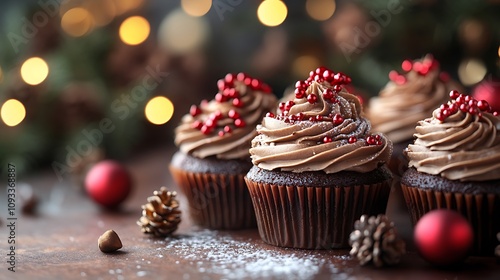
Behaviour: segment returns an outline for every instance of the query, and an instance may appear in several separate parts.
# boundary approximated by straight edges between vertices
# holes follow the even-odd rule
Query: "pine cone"
[[[174,191],[168,191],[165,187],[161,187],[160,191],[154,191],[153,196],[148,197],[148,203],[142,206],[142,216],[137,223],[145,234],[154,234],[155,236],[162,237],[168,236],[176,230],[181,220],[181,212],[178,208],[179,204],[175,197],[178,194]]]
[[[393,223],[389,221],[385,215],[381,215],[368,217],[368,215],[362,215],[360,219],[355,222],[355,229],[350,235],[349,243],[352,247],[350,254],[355,257],[357,257],[362,266],[371,262],[377,267],[380,267],[384,265],[393,265],[398,263],[401,257],[405,252],[405,245],[404,241],[398,238]]]

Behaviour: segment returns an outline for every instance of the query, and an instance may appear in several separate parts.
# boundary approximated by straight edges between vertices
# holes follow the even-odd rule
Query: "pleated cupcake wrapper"
[[[265,242],[276,246],[309,249],[320,249],[343,248],[349,247],[348,240],[350,234],[354,227],[354,223],[363,214],[375,215],[385,213],[390,187],[390,181],[371,185],[367,185],[344,187],[319,187],[285,186],[267,184],[254,182],[245,178],[254,205],[260,236]]]
[[[401,184],[404,195],[414,226],[421,217],[432,210],[441,209],[449,209],[457,211],[467,218],[474,230],[474,246],[472,254],[481,255],[493,255],[495,247],[499,243],[495,235],[500,231],[500,195],[496,194],[468,194],[453,192],[445,192],[411,187]]]
[[[256,220],[251,199],[244,181],[244,175],[213,174],[189,172],[170,166],[170,170],[173,177],[182,192],[186,196],[189,206],[189,213],[194,223],[200,226],[212,229],[237,229],[252,228],[256,227]]]

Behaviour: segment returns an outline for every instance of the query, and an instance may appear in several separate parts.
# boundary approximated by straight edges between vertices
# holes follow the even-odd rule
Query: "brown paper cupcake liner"
[[[170,165],[170,170],[173,177],[182,192],[186,196],[189,206],[189,213],[194,223],[200,226],[212,229],[228,229],[232,230],[239,229],[252,228],[256,227],[256,222],[255,215],[251,199],[242,174],[222,174],[200,173],[190,172],[182,170]]]
[[[483,255],[492,255],[495,247],[498,243],[496,235],[500,230],[500,194],[471,194],[455,192],[449,192],[436,190],[422,189],[401,184],[402,190],[410,212],[413,224],[415,225],[421,217],[432,210],[441,209],[448,209],[457,211],[467,218],[474,230],[474,246],[472,254]]]
[[[348,247],[349,236],[354,227],[354,223],[363,214],[375,215],[385,212],[388,197],[390,190],[390,180],[377,184],[343,187],[315,187],[274,185],[270,184],[255,182],[245,178],[254,205],[260,236],[265,242],[276,246],[306,249],[327,249]]]

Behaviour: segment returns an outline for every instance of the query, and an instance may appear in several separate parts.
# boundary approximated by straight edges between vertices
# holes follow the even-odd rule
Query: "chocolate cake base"
[[[496,180],[481,182],[463,182],[455,180],[452,181],[437,175],[432,175],[419,172],[414,168],[410,168],[404,174],[401,180],[401,186],[414,226],[421,217],[430,211],[443,208],[457,211],[467,218],[474,230],[475,237],[473,250],[472,254],[479,255],[493,255],[495,246],[499,244],[496,235],[500,230],[500,180]]]
[[[369,173],[341,172],[334,174],[326,174],[322,172],[310,172],[296,173],[280,171],[269,171],[253,166],[245,178],[255,209],[260,236],[265,242],[276,246],[309,249],[320,249],[345,248],[349,247],[348,241],[350,233],[353,229],[354,223],[363,214],[374,215],[385,213],[392,177],[389,171],[385,166]]]
[[[232,230],[250,228],[256,227],[256,221],[253,207],[249,192],[244,181],[244,177],[253,164],[248,160],[220,160],[215,158],[199,159],[181,152],[174,153],[174,155],[169,168],[174,180],[179,187],[182,193],[186,196],[189,206],[189,213],[194,223],[200,226],[212,229],[227,229]]]

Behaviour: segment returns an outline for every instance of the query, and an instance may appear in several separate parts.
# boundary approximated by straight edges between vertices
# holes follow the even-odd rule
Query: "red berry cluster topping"
[[[367,145],[379,145],[379,146],[383,144],[382,139],[381,141],[381,136],[377,134],[373,135],[369,135],[366,137],[366,141]]]
[[[252,90],[261,91],[267,94],[272,92],[271,88],[266,84],[259,80],[251,77],[244,73],[233,74],[229,73],[222,79],[218,80],[217,84],[219,91],[215,96],[215,100],[220,103],[229,102],[236,109],[232,109],[227,113],[227,117],[233,120],[233,126],[236,128],[241,128],[247,126],[244,120],[240,118],[237,108],[241,108],[245,105],[236,87],[237,82],[242,83]],[[199,130],[204,134],[208,135],[215,131],[218,126],[218,121],[222,120],[225,116],[218,109],[203,120],[197,120],[193,122],[192,127]],[[189,112],[191,116],[195,117],[203,113],[202,109],[199,107],[204,107],[208,102],[203,100],[200,106],[192,105]],[[231,133],[233,129],[230,125],[226,125],[217,132],[218,136],[223,136],[227,133]]]
[[[442,122],[448,117],[460,111],[473,115],[477,115],[478,117],[482,117],[483,112],[491,113],[495,116],[498,116],[498,112],[494,111],[487,101],[483,100],[477,100],[471,96],[462,94],[455,90],[451,90],[449,94],[451,101],[445,104],[443,104],[439,107],[439,111],[436,115],[436,118]]]
[[[312,104],[316,102],[318,97],[314,94],[307,95],[306,91],[313,81],[320,83],[329,83],[332,89],[326,89],[322,94],[326,101],[336,102],[336,94],[342,89],[342,85],[348,84],[352,81],[350,77],[342,73],[336,73],[331,70],[324,67],[318,67],[315,71],[310,71],[310,75],[306,80],[302,81],[297,81],[295,85],[295,97],[298,99],[306,98],[308,102]]]
[[[401,66],[402,70],[406,73],[412,71],[412,70],[416,72],[420,75],[425,76],[431,71],[439,68],[439,62],[431,56],[427,56],[423,61],[418,61],[404,60]],[[405,84],[407,81],[405,74],[401,74],[394,70],[389,72],[389,79],[395,83],[399,85]],[[439,76],[442,81],[447,82],[449,79],[449,75],[443,71]]]

